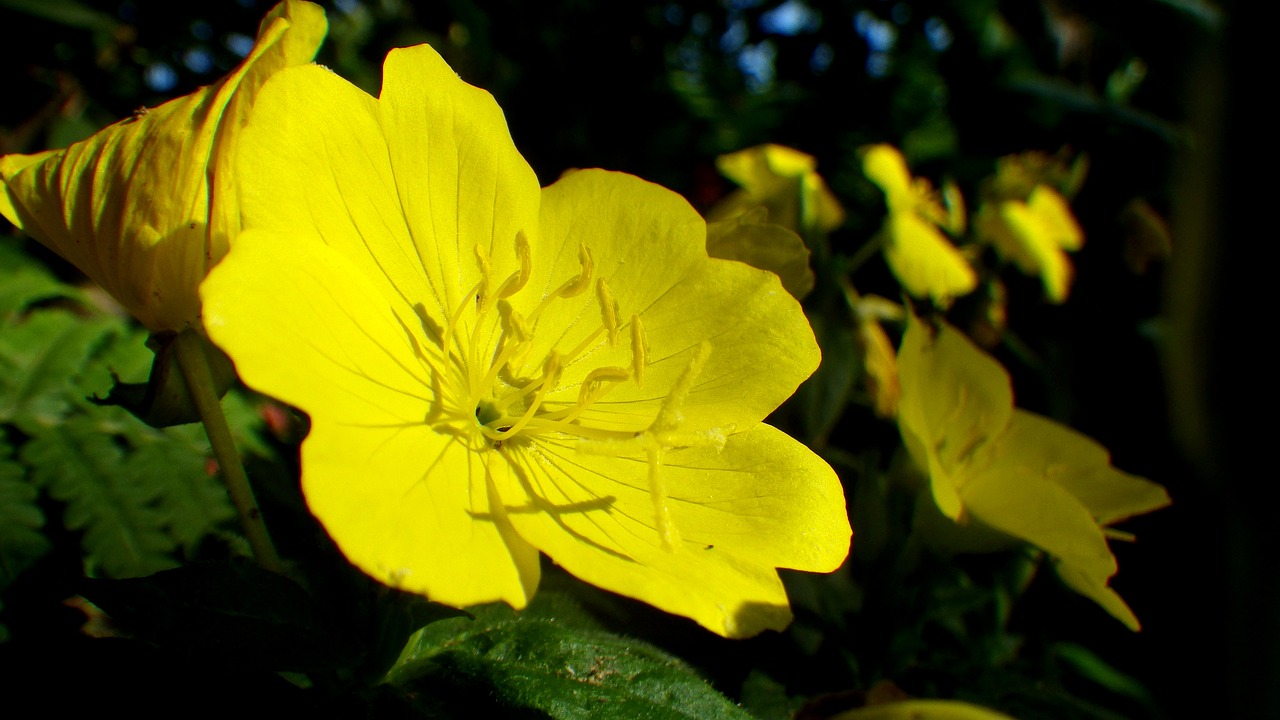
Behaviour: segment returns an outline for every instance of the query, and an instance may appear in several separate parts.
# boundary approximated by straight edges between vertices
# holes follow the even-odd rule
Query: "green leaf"
[[[62,310],[47,310],[33,313],[21,321],[6,326],[0,336],[0,423],[12,423],[29,435],[39,434],[42,429],[56,425],[73,405],[74,390],[87,362],[119,323],[111,318],[84,318]]]
[[[682,661],[640,641],[600,631],[566,627],[553,618],[527,613],[518,616],[504,606],[489,607],[477,611],[477,620],[446,620],[430,625],[412,639],[398,665],[389,676],[391,682],[413,697],[420,710],[448,715],[475,714],[484,709],[525,716],[564,718],[688,719],[747,718],[751,716],[716,691]],[[477,702],[491,701],[495,707],[480,708]]]
[[[157,506],[164,490],[162,476],[126,469],[124,449],[101,425],[88,418],[74,417],[33,438],[23,446],[19,457],[31,468],[35,482],[46,489],[53,498],[67,504],[63,520],[68,529],[83,531],[82,544],[91,566],[106,576],[125,577],[144,575],[174,566],[175,541],[166,531],[166,516]]]
[[[54,298],[79,298],[79,292],[56,279],[46,268],[18,249],[14,243],[6,242],[0,245],[0,327],[4,327],[33,303]]]
[[[21,466],[9,460],[10,448],[0,440],[0,591],[9,586],[18,575],[52,550],[52,545],[41,531],[45,521],[44,515],[36,504],[37,489],[23,478],[24,470]]]

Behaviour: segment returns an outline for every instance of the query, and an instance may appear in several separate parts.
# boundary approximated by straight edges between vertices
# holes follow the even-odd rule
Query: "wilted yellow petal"
[[[255,48],[235,72],[219,82],[116,123],[63,150],[32,157],[0,159],[0,176],[5,196],[0,208],[13,223],[81,269],[153,332],[199,326],[198,283],[226,251],[230,233],[235,232],[238,211],[224,173],[239,130],[264,78],[282,67],[309,61],[324,36],[324,12],[315,4],[287,0],[271,11],[263,22]]]

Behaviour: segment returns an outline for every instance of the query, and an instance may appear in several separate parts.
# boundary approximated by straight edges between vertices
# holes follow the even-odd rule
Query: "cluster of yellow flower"
[[[0,213],[86,272],[154,333],[202,333],[230,356],[245,384],[308,412],[312,429],[302,448],[302,487],[310,508],[352,563],[380,580],[458,607],[499,600],[523,608],[538,586],[541,552],[588,582],[688,617],[727,637],[783,628],[791,616],[777,568],[832,572],[846,559],[851,535],[841,482],[828,464],[800,443],[763,422],[818,366],[819,350],[798,300],[814,286],[804,238],[842,225],[843,212],[807,155],[774,145],[722,157],[721,170],[743,188],[709,215],[710,225],[677,194],[626,174],[582,169],[543,189],[512,141],[502,113],[490,94],[464,83],[429,45],[391,51],[376,99],[311,60],[326,32],[324,12],[312,3],[285,0],[266,16],[251,55],[223,81],[131,117],[63,150],[0,158]],[[857,314],[868,373],[881,389],[877,413],[898,419],[905,447],[929,477],[930,497],[950,523],[982,527],[1037,545],[1056,558],[1063,579],[1135,629],[1138,621],[1107,584],[1115,569],[1104,526],[1168,502],[1160,488],[1114,469],[1101,446],[1045,419],[1013,409],[1008,376],[955,330],[909,318],[898,358],[872,311]],[[865,174],[885,191],[888,213],[882,234],[886,259],[908,293],[942,304],[977,287],[970,258],[943,235],[963,233],[965,218],[958,191],[912,178],[900,153],[883,144],[864,151]],[[1041,275],[1050,300],[1065,300],[1071,271],[1065,255],[1083,240],[1061,192],[1022,164],[1003,169],[975,220],[981,235],[1025,272]],[[851,305],[870,308],[847,287]]]

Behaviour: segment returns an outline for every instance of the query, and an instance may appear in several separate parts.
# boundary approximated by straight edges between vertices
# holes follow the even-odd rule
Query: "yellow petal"
[[[887,206],[891,212],[908,211],[913,210],[914,196],[912,189],[912,178],[902,154],[892,145],[878,144],[862,149],[862,165],[865,176],[875,184],[885,193]]]
[[[873,705],[842,712],[830,717],[829,720],[1014,720],[1009,716],[984,707],[960,701],[931,699],[911,699]]]
[[[948,300],[971,292],[977,286],[977,276],[967,259],[950,243],[934,225],[911,212],[893,212],[886,220],[887,240],[884,251],[889,267],[907,292],[916,297],[931,297],[935,303],[942,304]]]
[[[933,331],[911,315],[898,354],[900,390],[898,421],[907,447],[921,467],[929,471],[934,496],[942,512],[954,520],[960,519],[962,508],[960,497],[975,452],[1005,431],[1012,414],[1012,391],[1008,375],[999,363],[981,351],[959,332],[944,324]]]
[[[434,600],[458,606],[501,600],[522,607],[538,584],[537,551],[518,538],[498,508],[493,508],[479,459],[454,435],[437,433],[426,421],[436,399],[430,376],[421,361],[413,311],[339,252],[325,245],[305,227],[285,236],[249,229],[201,287],[209,336],[232,356],[245,383],[309,412],[312,429],[302,448],[303,490],[309,506],[350,561],[383,582],[425,594]]]
[[[814,276],[809,264],[809,251],[800,237],[783,226],[756,220],[750,213],[724,221],[710,223],[707,227],[707,252],[712,257],[743,262],[753,267],[777,274],[788,292],[799,300],[814,288]]]
[[[1048,299],[1055,303],[1064,302],[1068,294],[1073,272],[1072,264],[1059,243],[1060,232],[1049,220],[1028,204],[1018,200],[1011,200],[1000,203],[999,222],[1004,226],[993,234],[998,249],[1013,259],[1022,271],[1027,274],[1040,276]]]
[[[1105,525],[1167,506],[1171,502],[1164,488],[1146,479],[1120,471],[1111,465],[1109,453],[1103,446],[1091,438],[1042,416],[1015,409],[1009,432],[1003,442],[1007,446],[1003,454],[1009,461],[1024,464],[1036,463],[1044,466],[1047,479],[1061,486],[1087,508],[1098,524]]]
[[[1071,251],[1079,250],[1083,246],[1084,235],[1065,198],[1052,187],[1041,184],[1034,188],[1027,200],[1028,207],[1039,216],[1045,225],[1050,231],[1055,243],[1064,250]]]
[[[285,2],[269,15],[253,50],[236,71],[220,82],[121,121],[64,150],[0,165],[6,198],[0,209],[18,226],[81,269],[152,331],[175,330],[198,325],[197,284],[225,252],[235,205],[218,178],[221,160],[214,156],[234,143],[235,124],[241,121],[263,76],[287,63],[309,61],[323,36],[323,11],[308,3]]]
[[[774,410],[816,368],[821,355],[799,303],[783,289],[776,275],[733,262],[707,258],[705,226],[700,216],[678,194],[631,176],[595,170],[572,173],[543,191],[540,256],[555,260],[534,268],[527,290],[511,299],[512,305],[526,312],[532,303],[581,270],[576,253],[584,243],[592,252],[595,276],[607,281],[623,318],[639,315],[651,346],[643,388],[632,382],[620,384],[582,416],[603,427],[634,430],[645,428],[702,341],[710,341],[711,353],[682,408],[685,419],[691,427],[745,430]],[[587,293],[572,299],[555,301],[543,314],[535,327],[533,357],[543,358],[555,347],[573,347],[600,327],[598,301]],[[611,348],[602,336],[574,363],[564,369],[564,389],[549,396],[551,403],[575,403],[578,382],[596,367],[630,365],[632,349],[623,343]]]
[[[324,239],[412,305],[421,302],[426,313],[442,326],[481,276],[472,250],[479,244],[489,253],[495,277],[503,277],[520,264],[514,250],[517,233],[536,234],[539,191],[536,177],[511,142],[501,111],[488,93],[463,83],[433,49],[426,45],[392,51],[385,62],[383,93],[377,100],[319,66],[298,68],[277,74],[262,90],[252,124],[243,135],[239,165],[245,226],[287,232],[296,227],[315,227]]]
[[[1142,628],[1138,619],[1126,602],[1108,585],[1109,577],[1093,574],[1064,562],[1055,562],[1055,571],[1067,586],[1096,603],[1131,630],[1136,632]]]
[[[746,637],[767,629],[782,629],[791,617],[775,566],[827,572],[841,565],[847,553],[850,534],[840,483],[828,466],[796,441],[765,425],[730,437],[721,453],[711,448],[690,448],[667,451],[659,470],[670,493],[665,502],[682,542],[673,549],[664,548],[647,477],[651,467],[644,457],[615,457],[587,454],[574,445],[547,438],[502,450],[512,460],[510,474],[499,482],[509,518],[523,536],[580,579],[690,618],[727,637]]]

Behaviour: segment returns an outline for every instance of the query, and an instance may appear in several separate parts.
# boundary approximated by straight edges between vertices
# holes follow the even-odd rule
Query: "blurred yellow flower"
[[[1111,467],[1108,451],[1092,439],[1044,417],[1014,408],[1010,378],[1002,366],[945,323],[933,331],[913,316],[909,321],[898,355],[900,377],[899,428],[913,461],[928,474],[933,499],[943,515],[960,524],[976,523],[1033,544],[1052,556],[1058,573],[1067,585],[1093,600],[1133,630],[1139,629],[1138,620],[1120,597],[1108,585],[1117,568],[1106,537],[1128,537],[1105,526],[1165,506],[1170,500],[1161,486]]]
[[[188,95],[140,112],[62,150],[0,157],[0,214],[80,269],[100,285],[151,331],[178,331],[201,326],[197,286],[206,273],[224,254],[240,223],[228,166],[258,90],[270,75],[285,67],[310,62],[324,37],[327,27],[324,12],[317,4],[288,0],[275,6],[262,21],[255,46],[238,68],[224,79]]]
[[[803,240],[794,232],[781,225],[767,222],[765,208],[758,207],[728,219],[709,223],[707,227],[707,251],[710,257],[743,262],[751,266],[777,274],[786,290],[799,300],[804,297],[813,289],[815,278],[809,263],[810,253]]]
[[[804,446],[761,421],[817,367],[819,352],[802,310],[771,273],[706,256],[705,222],[679,195],[627,175],[594,170],[574,171],[544,190],[512,143],[501,111],[489,94],[463,83],[430,46],[390,52],[381,95],[375,99],[319,66],[289,69],[272,78],[259,97],[238,158],[245,232],[201,287],[209,336],[232,357],[247,384],[309,412],[312,429],[302,448],[302,484],[309,506],[353,564],[381,580],[456,607],[501,600],[518,608],[527,604],[539,581],[539,550],[586,581],[687,617],[724,636],[740,637],[787,625],[791,612],[776,567],[828,572],[843,563],[851,537],[840,482],[830,467]]]
[[[975,224],[980,237],[991,243],[1001,255],[1013,262],[1025,275],[1040,276],[1047,299],[1060,305],[1068,296],[1074,270],[1067,252],[1077,251],[1083,246],[1084,235],[1065,197],[1054,186],[1055,182],[1074,191],[1083,181],[1085,164],[1081,158],[1068,167],[1065,160],[1032,152],[1000,158],[995,176],[989,180],[989,197],[979,210]]]
[[[863,149],[863,170],[865,175],[884,192],[888,213],[883,226],[885,258],[891,270],[908,293],[916,297],[931,297],[936,304],[942,305],[975,289],[978,277],[966,257],[950,242],[939,228],[945,228],[956,233],[963,232],[963,211],[958,192],[950,193],[951,202],[945,210],[926,179],[912,177],[900,152],[891,145],[879,144]]]
[[[768,211],[768,221],[779,224],[803,236],[815,230],[830,232],[844,223],[844,210],[816,170],[816,161],[812,156],[785,146],[766,144],[719,156],[716,164],[723,175],[739,185],[740,189],[729,196],[708,213],[708,219],[713,221],[731,218],[758,206],[764,206]]]

